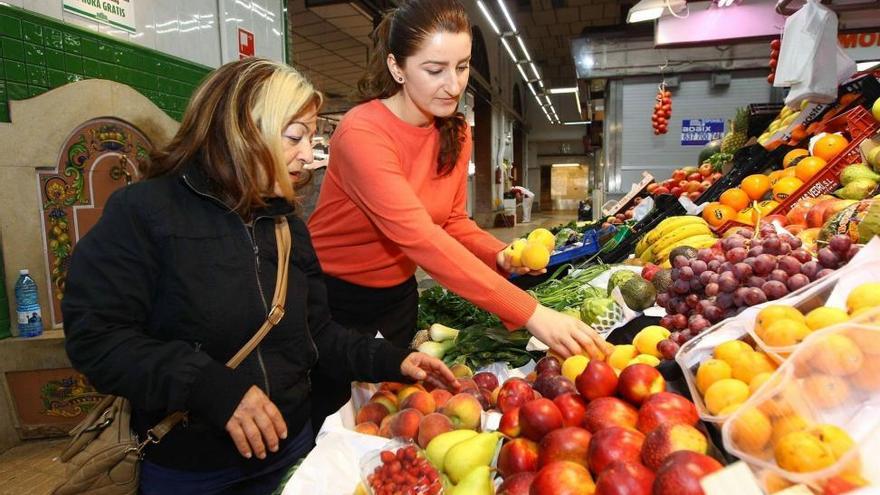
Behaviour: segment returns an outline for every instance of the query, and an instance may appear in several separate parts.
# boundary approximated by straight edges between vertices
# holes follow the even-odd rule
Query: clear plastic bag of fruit
[[[390,441],[379,450],[368,453],[361,459],[360,468],[362,483],[369,495],[380,495],[396,493],[402,493],[414,495],[434,495],[444,493],[442,476],[437,469],[431,464],[417,445],[411,442],[395,439]]]
[[[828,484],[850,483],[855,487],[880,484],[880,463],[875,462],[880,448],[880,327],[851,322],[846,322],[811,334],[755,394],[733,412],[722,428],[723,444],[728,451],[746,462],[757,471],[764,482],[804,484],[821,493]]]

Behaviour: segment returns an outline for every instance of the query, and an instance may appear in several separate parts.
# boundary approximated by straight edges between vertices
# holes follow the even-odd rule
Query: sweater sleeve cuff
[[[500,317],[505,327],[509,330],[515,330],[524,327],[536,310],[538,303],[535,299],[526,292],[505,281],[498,289],[490,294],[490,300],[495,313]]]
[[[475,253],[479,259],[489,267],[506,278],[509,274],[505,272],[498,266],[497,259],[497,254],[508,246],[506,244],[498,239],[493,239],[494,242],[489,242],[480,247],[485,247],[485,251],[480,253]]]
[[[187,404],[188,409],[204,418],[213,425],[223,429],[247,391],[256,383],[248,379],[244,373],[239,373],[219,363],[211,361],[203,370],[201,377],[193,384]]]
[[[379,339],[380,346],[374,355],[373,370],[376,381],[384,381],[407,382],[412,380],[402,374],[400,369],[402,363],[406,357],[414,351],[398,347],[383,339]]]

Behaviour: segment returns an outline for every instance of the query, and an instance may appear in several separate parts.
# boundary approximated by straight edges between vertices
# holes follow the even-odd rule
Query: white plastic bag
[[[644,198],[633,210],[633,218],[636,222],[640,221],[648,215],[652,210],[654,206],[654,202],[653,198],[649,196]]]

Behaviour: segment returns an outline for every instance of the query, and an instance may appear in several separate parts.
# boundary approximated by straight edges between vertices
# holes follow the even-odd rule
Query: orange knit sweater
[[[471,154],[472,142],[469,132],[454,172],[441,178],[436,172],[440,133],[433,126],[424,128],[411,125],[398,118],[379,99],[354,107],[342,120],[330,141],[330,161],[316,208],[309,220],[310,233],[323,270],[328,274],[354,284],[370,287],[390,287],[401,283],[414,274],[418,265],[442,285],[478,306],[499,316],[508,328],[521,328],[535,310],[537,302],[525,292],[508,282],[497,269],[496,256],[505,244],[479,228],[466,214],[467,163]]]

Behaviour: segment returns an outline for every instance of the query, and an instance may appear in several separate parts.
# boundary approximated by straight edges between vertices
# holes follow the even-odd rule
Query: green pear
[[[438,470],[442,470],[446,454],[452,447],[458,443],[476,436],[477,432],[473,430],[453,430],[435,436],[428,444],[426,450],[426,457]]]
[[[491,468],[488,466],[477,466],[470,471],[460,482],[447,492],[450,495],[494,495],[495,489],[491,473]]]
[[[469,439],[458,443],[449,449],[444,459],[443,469],[454,483],[458,484],[473,469],[480,466],[488,466],[493,460],[501,434],[493,431],[481,433]]]

